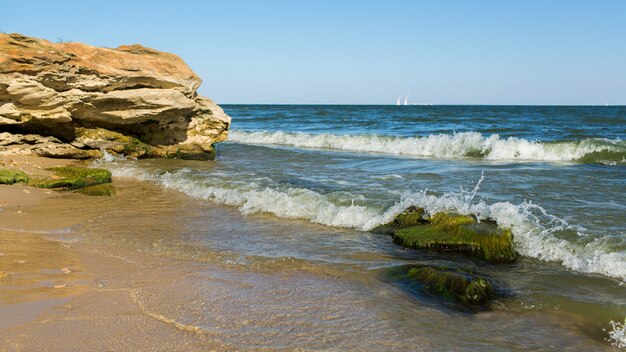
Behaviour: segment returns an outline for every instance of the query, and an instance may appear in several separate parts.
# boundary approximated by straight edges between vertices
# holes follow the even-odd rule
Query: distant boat
[[[403,97],[401,96],[397,98],[396,102],[396,106],[400,106],[402,105],[406,106],[411,105],[408,100],[410,93],[408,93]],[[417,105],[416,104],[412,104],[413,105]]]

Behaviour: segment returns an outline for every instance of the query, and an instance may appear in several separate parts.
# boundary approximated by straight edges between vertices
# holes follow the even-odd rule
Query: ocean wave
[[[233,130],[229,132],[229,141],[240,144],[289,146],[303,148],[325,149],[410,156],[448,159],[475,158],[498,161],[547,161],[551,162],[568,161],[613,165],[626,164],[626,141],[592,138],[575,141],[542,142],[513,137],[503,138],[496,134],[485,136],[477,132],[466,132],[450,134],[439,134],[420,137],[402,137],[375,135],[358,135],[312,134],[300,132],[257,132]]]
[[[267,187],[255,182],[236,182],[228,179],[196,177],[190,170],[184,169],[171,173],[149,173],[136,167],[121,165],[109,165],[115,177],[130,177],[155,183],[167,188],[179,191],[191,196],[221,204],[237,207],[242,214],[269,213],[281,218],[299,219],[330,226],[355,228],[366,231],[390,221],[403,210],[412,205],[424,208],[428,213],[449,212],[474,215],[479,219],[492,219],[502,226],[512,230],[517,251],[522,255],[546,261],[555,261],[572,270],[587,273],[596,273],[626,281],[626,252],[611,252],[600,239],[585,240],[591,238],[577,227],[569,225],[566,221],[550,214],[542,207],[529,201],[516,204],[508,202],[487,203],[475,200],[480,183],[472,190],[435,194],[427,190],[415,192],[404,192],[396,203],[387,208],[367,203],[358,195],[353,196],[360,204],[348,199],[339,200],[328,195],[323,195],[309,189],[293,187]],[[558,237],[564,231],[570,232],[585,241],[569,241]]]

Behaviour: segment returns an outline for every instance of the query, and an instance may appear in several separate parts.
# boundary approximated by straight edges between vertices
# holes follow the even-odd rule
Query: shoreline
[[[205,246],[193,247],[193,240],[178,231],[176,219],[201,215],[208,209],[223,223],[241,216],[237,210],[217,207],[174,190],[168,190],[151,183],[123,178],[112,182],[118,193],[113,197],[91,197],[73,192],[57,192],[20,185],[0,186],[0,199],[7,203],[0,212],[0,271],[10,274],[0,283],[0,350],[96,350],[100,349],[145,350],[203,350],[272,349],[266,346],[319,346],[312,349],[357,348],[327,332],[317,332],[330,338],[325,346],[306,340],[298,344],[290,339],[291,329],[282,328],[281,309],[297,312],[301,307],[298,301],[287,301],[287,307],[281,306],[274,290],[280,285],[279,295],[303,291],[304,297],[322,297],[318,303],[308,302],[316,309],[307,312],[311,321],[328,319],[331,323],[347,310],[355,309],[368,318],[381,314],[382,297],[400,295],[407,318],[433,323],[431,330],[453,318],[488,327],[490,319],[507,320],[512,318],[517,329],[531,321],[559,332],[555,340],[563,342],[566,337],[588,348],[611,350],[611,346],[585,334],[576,327],[584,322],[567,322],[569,316],[547,311],[514,312],[497,309],[470,316],[448,312],[415,299],[389,281],[381,293],[380,278],[360,275],[354,278],[352,272],[319,267],[297,267],[280,259],[258,262],[253,258]],[[250,324],[262,334],[281,328],[277,345],[264,342],[241,340],[240,331],[246,331]],[[30,161],[31,172],[75,161],[37,158]],[[278,219],[287,228],[318,228],[310,233],[329,233],[325,227],[294,220]],[[276,218],[256,214],[245,220],[271,227],[276,226]],[[234,239],[246,233],[236,223],[231,227]],[[421,348],[435,349],[436,339],[421,341]],[[255,312],[255,303],[268,304],[269,311]],[[333,299],[336,306],[325,307],[323,299]],[[253,317],[239,316],[241,309],[249,313]],[[380,346],[392,346],[386,338]],[[536,343],[547,340],[535,335]],[[341,313],[324,312],[339,308]],[[193,248],[176,248],[190,244]]]
[[[17,184],[0,186],[0,287],[0,350],[25,350],[42,349],[55,351],[112,349],[159,350],[217,349],[224,350],[228,347],[189,333],[194,329],[162,316],[150,313],[125,285],[126,280],[132,285],[150,280],[157,287],[160,283],[160,277],[167,270],[176,271],[185,266],[170,258],[159,258],[101,244],[82,243],[72,238],[72,229],[98,216],[97,208],[103,197],[92,197],[71,192],[59,192]],[[46,167],[76,165],[75,160],[17,156],[0,156],[0,165],[22,169],[32,175],[47,176]],[[105,197],[104,203],[133,201],[122,192],[114,197]],[[114,183],[122,189],[135,187],[139,183],[125,180]],[[154,335],[167,338],[150,338]],[[91,337],[95,332],[99,338]],[[155,271],[149,275],[146,270]]]

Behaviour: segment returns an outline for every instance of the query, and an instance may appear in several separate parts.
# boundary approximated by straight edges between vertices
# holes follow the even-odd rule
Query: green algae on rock
[[[98,150],[105,150],[114,155],[123,155],[127,157],[140,159],[145,158],[158,158],[192,160],[210,160],[215,158],[215,149],[212,147],[206,148],[193,144],[181,144],[173,146],[163,145],[151,145],[137,138],[113,131],[102,128],[81,128],[76,128],[76,138],[72,145],[82,148],[86,147]]]
[[[377,227],[372,231],[392,235],[395,243],[411,248],[419,248],[461,252],[469,254],[489,262],[511,262],[516,260],[517,256],[513,244],[511,230],[500,227],[496,222],[489,220],[483,220],[479,222],[473,216],[443,213],[437,213],[429,217],[425,215],[424,209],[412,206],[399,215],[390,223]]]
[[[17,170],[7,169],[0,169],[0,184],[5,184],[9,185],[17,183],[25,183],[29,182],[29,176],[25,172]]]
[[[424,266],[411,268],[407,274],[412,280],[420,282],[427,290],[440,295],[447,299],[452,299],[466,305],[481,305],[486,303],[494,297],[494,289],[489,281],[470,272],[447,268]]]
[[[67,166],[65,167],[56,167],[49,169],[59,178],[52,178],[35,180],[30,183],[32,186],[42,188],[49,188],[67,190],[71,190],[111,182],[111,174],[109,170],[94,168],[72,167]]]
[[[114,187],[110,184],[99,184],[78,189],[76,192],[86,195],[91,196],[111,196],[115,195],[115,191]]]
[[[511,230],[500,227],[493,221],[485,221],[477,222],[472,216],[438,213],[430,217],[425,224],[399,229],[393,233],[394,242],[410,248],[423,248],[447,251],[455,251],[467,253],[490,262],[508,262],[515,261],[517,257],[513,244]]]
[[[372,229],[372,232],[381,233],[391,235],[393,235],[396,230],[425,223],[424,216],[425,212],[423,208],[419,208],[414,206],[411,206],[401,213],[396,216],[392,222],[382,225]]]

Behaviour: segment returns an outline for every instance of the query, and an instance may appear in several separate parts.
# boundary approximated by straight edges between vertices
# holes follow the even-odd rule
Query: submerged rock
[[[445,251],[453,251],[466,253],[490,262],[511,262],[516,260],[517,254],[514,248],[511,231],[497,225],[494,221],[486,220],[478,222],[473,216],[443,213],[436,213],[428,218],[422,208],[411,207],[396,217],[391,223],[377,227],[374,231],[392,235],[395,243],[411,248],[421,248]]]
[[[479,276],[471,272],[456,269],[426,266],[412,267],[407,273],[408,277],[420,283],[426,290],[437,294],[447,299],[451,299],[466,305],[481,305],[485,304],[494,297],[494,289],[491,283],[485,278]]]
[[[110,184],[98,184],[100,185],[87,186],[89,187],[82,188],[77,191],[79,193],[90,196],[111,196],[115,195],[115,191],[114,187]]]
[[[31,181],[30,185],[41,188],[50,188],[60,190],[70,190],[79,189],[86,187],[98,185],[111,182],[111,172],[105,169],[92,168],[72,167],[66,166],[64,167],[56,167],[48,169],[54,173],[55,177],[51,178],[39,179]]]
[[[25,173],[23,171],[7,169],[0,169],[0,184],[5,184],[9,185],[17,183],[25,183],[29,182],[29,176]]]
[[[115,154],[124,154],[136,157],[171,157],[191,159],[211,159],[215,156],[214,144],[227,138],[230,119],[220,107],[207,98],[196,95],[202,80],[177,56],[138,45],[122,46],[115,49],[95,47],[79,43],[54,43],[17,34],[0,34],[0,134],[0,152],[29,153],[46,156],[83,159],[101,156],[100,148]]]

